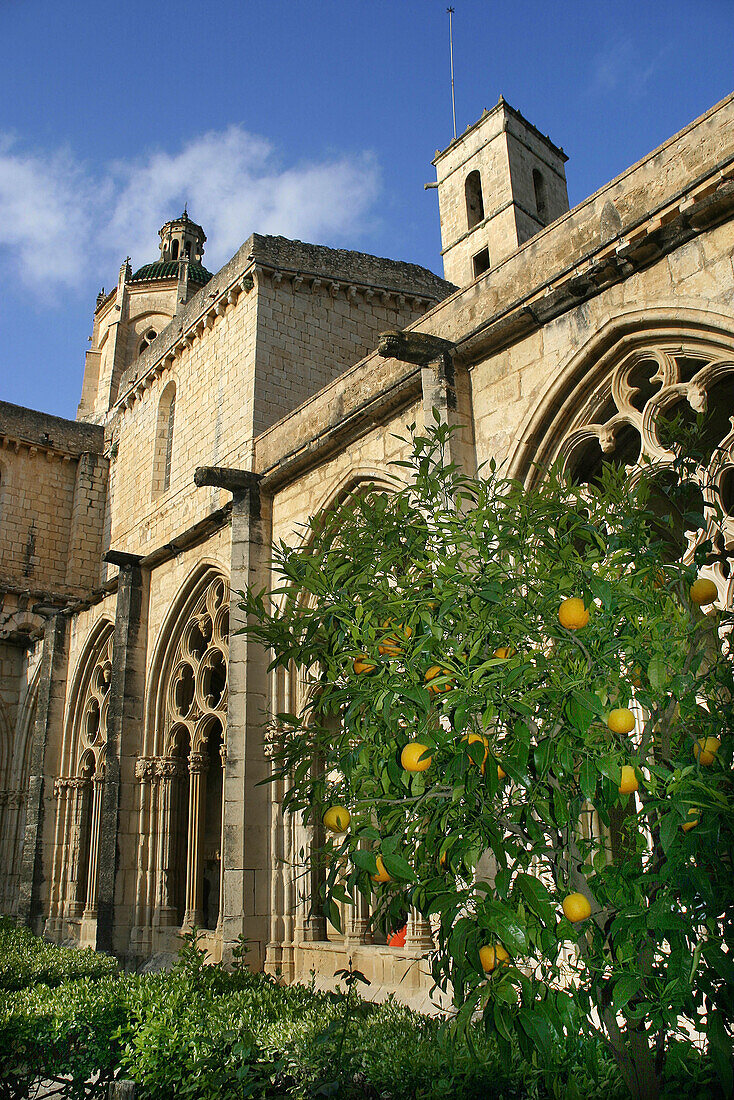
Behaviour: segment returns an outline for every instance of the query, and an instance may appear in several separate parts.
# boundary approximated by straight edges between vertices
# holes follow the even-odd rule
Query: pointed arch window
[[[55,780],[54,795],[57,800],[57,858],[52,874],[49,910],[50,931],[59,922],[97,918],[98,863],[101,811],[105,776],[107,715],[112,674],[112,624],[104,623],[81,666],[74,683],[66,735],[70,749],[68,774]]]
[[[140,902],[135,922],[139,927],[152,920],[153,927],[186,925],[215,930],[220,923],[223,811],[228,685],[229,587],[223,576],[207,572],[193,593],[171,635],[151,705],[152,743],[157,755],[140,759],[141,814],[147,813],[162,840],[153,857],[157,865],[142,873],[137,889]]]
[[[176,399],[176,386],[174,382],[170,382],[165,388],[161,397],[158,409],[154,454],[152,492],[154,497],[166,492],[170,488]]]

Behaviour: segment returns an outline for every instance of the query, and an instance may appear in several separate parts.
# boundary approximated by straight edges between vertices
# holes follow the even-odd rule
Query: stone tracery
[[[604,459],[633,468],[646,460],[656,464],[661,473],[674,461],[676,441],[666,430],[678,415],[684,430],[698,412],[708,414],[703,436],[707,456],[690,476],[692,510],[702,511],[707,521],[706,531],[681,531],[683,557],[689,559],[695,542],[704,537],[711,538],[722,557],[710,570],[721,591],[730,579],[725,552],[734,547],[734,361],[696,345],[658,343],[637,348],[620,359],[580,415],[576,426],[567,435],[559,452],[577,481],[594,482]]]

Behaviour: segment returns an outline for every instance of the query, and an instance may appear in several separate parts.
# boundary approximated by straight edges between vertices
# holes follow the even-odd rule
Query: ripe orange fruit
[[[432,760],[432,755],[423,755],[428,752],[428,747],[420,742],[415,741],[407,743],[402,750],[400,759],[402,767],[409,772],[422,772],[427,770],[431,766]]]
[[[621,780],[619,790],[620,794],[628,794],[638,790],[638,782],[634,767],[630,765],[624,765],[621,769]]]
[[[509,960],[509,955],[505,948],[499,943],[494,945],[484,945],[479,950],[479,955],[482,966],[485,972],[488,973],[495,969],[495,965],[506,965]]]
[[[326,828],[330,831],[338,834],[342,834],[346,832],[349,826],[351,820],[351,816],[349,812],[344,806],[336,805],[327,809],[323,816],[323,822]]]
[[[567,629],[572,630],[576,630],[581,629],[586,626],[589,620],[589,610],[586,608],[582,599],[575,597],[563,599],[558,612],[558,618],[561,625]]]
[[[684,832],[687,832],[699,824],[698,810],[692,807],[688,811],[688,817],[694,816],[694,820],[683,822],[681,827]]]
[[[616,708],[609,712],[607,719],[607,725],[610,730],[617,734],[626,734],[632,731],[635,726],[635,718],[632,712],[627,708]]]
[[[715,737],[707,737],[707,738],[696,741],[693,747],[694,756],[702,766],[710,766],[713,762],[721,743],[719,739]]]
[[[498,778],[500,781],[506,778],[507,774],[498,763],[497,770]]]
[[[383,884],[392,880],[386,869],[381,855],[378,855],[376,859],[377,867],[377,873],[371,877],[374,883]]]
[[[452,690],[454,681],[447,679],[442,684],[434,684],[433,681],[440,677],[446,677],[451,675],[450,671],[438,665],[434,665],[427,670],[424,676],[424,681],[426,682],[427,690],[431,693],[444,693]]]
[[[716,584],[711,580],[707,578],[698,578],[691,586],[689,592],[691,601],[698,606],[706,605],[711,603],[718,597],[718,590]]]
[[[570,922],[576,923],[586,919],[591,915],[591,907],[589,901],[586,896],[580,893],[575,892],[566,896],[563,901],[562,906],[564,914]]]
[[[481,774],[485,775],[485,764],[487,759],[489,742],[486,737],[475,732],[472,732],[461,739],[470,745],[477,742],[482,742],[484,745],[484,754],[481,766]]]
[[[495,649],[493,656],[498,659],[510,659],[516,652],[515,647],[506,646]]]
[[[373,664],[369,663],[369,659],[366,653],[361,654],[354,660],[353,665],[354,670],[357,675],[368,674],[374,671],[376,666]]]
[[[396,657],[401,655],[403,651],[400,642],[407,640],[412,636],[412,628],[403,624],[398,624],[395,629],[395,633],[384,637],[382,641],[378,646],[378,650],[381,655],[391,657]],[[388,630],[392,625],[392,620],[387,620],[382,625],[383,630]]]

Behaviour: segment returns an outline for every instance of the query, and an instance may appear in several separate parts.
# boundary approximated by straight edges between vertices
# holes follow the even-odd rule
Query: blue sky
[[[74,418],[96,294],[112,287],[127,253],[136,267],[156,257],[157,228],[188,201],[190,213],[208,232],[205,265],[216,271],[252,231],[276,233],[421,263],[441,273],[436,192],[422,189],[435,176],[430,160],[452,138],[446,0],[233,0],[224,5],[206,0],[74,0],[0,0],[0,41],[4,42],[0,97],[0,398]],[[460,132],[502,95],[567,151],[569,196],[573,206],[733,90],[734,0],[584,2],[453,0],[457,125]]]

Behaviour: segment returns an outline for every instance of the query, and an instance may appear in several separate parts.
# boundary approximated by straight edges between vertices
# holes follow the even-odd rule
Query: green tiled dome
[[[161,280],[178,279],[179,260],[173,261],[159,261],[147,264],[143,266],[135,272],[130,281],[132,283]],[[189,262],[188,269],[189,282],[202,286],[206,284],[212,277],[212,273],[208,272],[202,265],[194,262]]]

